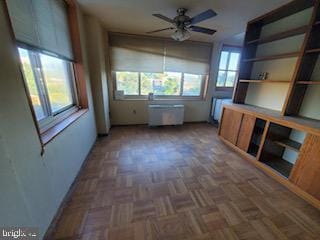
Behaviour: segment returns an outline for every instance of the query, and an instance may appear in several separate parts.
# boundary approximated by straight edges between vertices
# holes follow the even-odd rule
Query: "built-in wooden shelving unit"
[[[316,87],[319,83],[311,80],[313,73],[316,69],[316,64],[318,60],[320,51],[320,0],[314,1],[314,6],[313,11],[309,25],[304,41],[292,81],[285,103],[282,110],[282,115],[287,115],[298,116],[300,112],[302,106],[305,100],[305,97],[307,90],[312,88],[316,91],[318,91]]]
[[[240,65],[239,77],[234,94],[234,103],[245,104],[247,95],[249,90],[257,89],[259,87],[249,88],[250,84],[265,83],[273,83],[272,87],[277,88],[276,84],[288,83],[290,87],[284,88],[282,100],[283,99],[281,114],[284,115],[299,116],[300,109],[304,100],[307,89],[320,84],[319,82],[310,79],[313,72],[320,53],[320,13],[319,0],[312,1],[310,0],[296,0],[270,13],[249,22],[247,28],[244,47]],[[255,79],[257,73],[252,75],[256,62],[283,60],[295,57],[296,60],[289,61],[296,61],[295,67],[292,71],[292,76],[288,74],[291,79],[278,80],[274,79],[260,80]],[[288,30],[272,34],[269,27],[267,36],[260,36],[265,26],[279,20],[307,9],[312,8],[310,12],[312,11],[308,24],[304,24],[296,27]],[[289,38],[301,34],[303,34],[303,41],[298,51],[275,54],[273,49],[272,55],[260,56],[262,51],[257,51],[261,44],[273,42],[279,40],[288,41],[289,46],[291,41],[298,41]],[[267,71],[272,74],[269,66]],[[269,91],[272,91],[271,87],[266,88]],[[270,97],[273,98],[273,93],[270,92]],[[264,53],[269,53],[266,49]]]
[[[295,0],[279,8],[248,23],[240,64],[239,76],[233,97],[233,104],[224,106],[219,133],[222,140],[248,158],[251,162],[264,171],[316,206],[320,209],[320,174],[319,154],[320,144],[320,127],[319,108],[318,104],[320,91],[319,67],[320,59],[320,0]],[[270,79],[262,80],[256,79],[264,72],[268,72]],[[237,127],[233,124],[234,118],[229,116],[239,116],[243,120],[237,121]],[[293,17],[295,23],[299,22],[302,26],[293,27]],[[238,139],[234,144],[227,139]],[[290,26],[286,32],[284,26]]]

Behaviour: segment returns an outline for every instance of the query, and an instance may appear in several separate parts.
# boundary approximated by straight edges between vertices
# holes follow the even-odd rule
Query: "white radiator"
[[[184,116],[184,105],[150,105],[148,106],[149,116],[149,126],[153,126],[172,125],[181,125],[183,124]]]
[[[222,99],[214,98],[213,100],[211,113],[211,117],[213,121],[220,122],[220,120],[222,113],[222,108],[224,104],[228,104],[232,103],[232,99]]]

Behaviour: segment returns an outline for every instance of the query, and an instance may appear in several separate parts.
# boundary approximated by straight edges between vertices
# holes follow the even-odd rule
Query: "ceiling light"
[[[179,41],[183,41],[189,39],[191,35],[189,31],[185,29],[178,29],[171,35],[174,40]]]

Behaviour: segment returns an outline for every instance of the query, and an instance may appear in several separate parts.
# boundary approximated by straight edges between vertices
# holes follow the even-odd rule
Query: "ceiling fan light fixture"
[[[189,31],[185,29],[177,29],[171,36],[174,40],[179,41],[184,41],[190,38],[191,35]]]

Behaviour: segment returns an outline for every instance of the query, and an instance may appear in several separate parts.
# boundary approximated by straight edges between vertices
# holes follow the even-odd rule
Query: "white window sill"
[[[205,101],[207,100],[203,97],[171,97],[165,98],[163,97],[159,98],[155,98],[152,100],[147,99],[149,98],[137,97],[131,97],[127,96],[129,97],[125,97],[122,99],[114,99],[114,101],[147,101],[151,102],[162,101]]]

